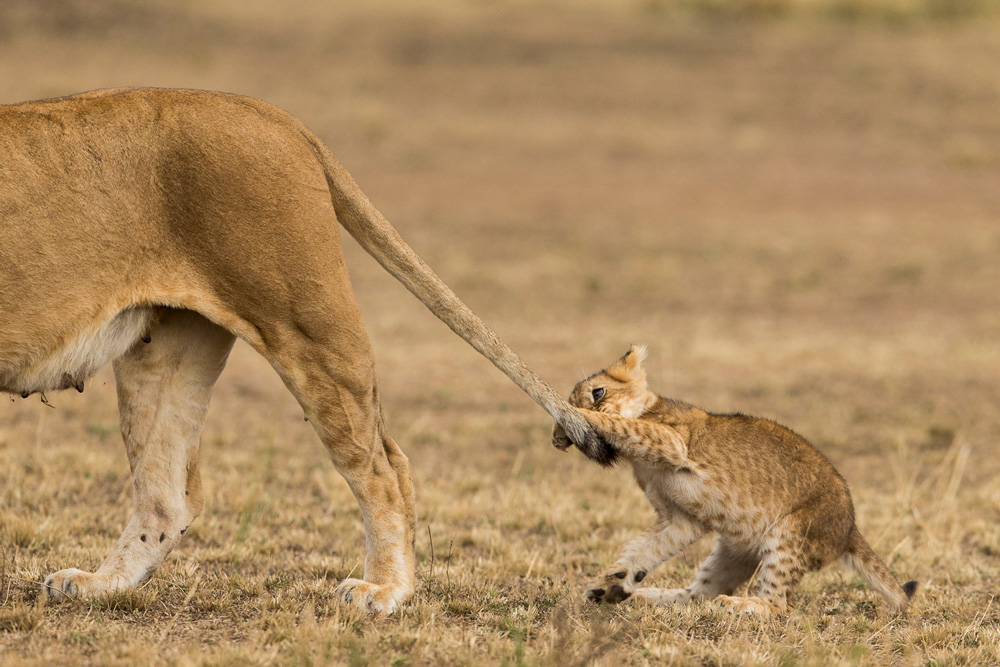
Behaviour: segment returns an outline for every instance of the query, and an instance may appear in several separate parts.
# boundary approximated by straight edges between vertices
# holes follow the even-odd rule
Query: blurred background
[[[1000,416],[1000,5],[992,0],[375,0],[362,3],[244,0],[4,0],[0,5],[0,103],[127,85],[208,88],[260,97],[294,113],[324,139],[383,213],[449,285],[562,393],[639,342],[650,345],[650,386],[715,411],[739,410],[779,419],[804,434],[828,454],[855,489],[863,517],[915,528],[936,510],[952,527],[922,534],[982,560],[969,585],[978,590],[996,575]],[[422,520],[442,535],[470,535],[504,511],[544,517],[549,510],[526,505],[540,488],[610,498],[600,513],[577,509],[581,540],[634,511],[621,537],[650,518],[638,490],[620,488],[624,473],[604,473],[549,449],[547,417],[342,235],[355,288],[374,341],[389,428],[413,460]],[[205,472],[211,510],[229,528],[245,507],[244,490],[227,472],[273,477],[328,464],[293,400],[266,364],[241,344],[220,383],[206,433]],[[117,436],[113,384],[107,372],[85,396],[52,395],[57,411],[20,399],[3,410],[0,441],[31,444],[116,471],[104,500],[120,508],[127,469]],[[356,513],[340,479],[324,467],[316,507],[340,497]],[[494,553],[495,542],[472,536],[465,553]],[[362,539],[357,525],[347,546],[327,536],[328,544],[356,550]],[[595,563],[613,554],[612,541],[596,547]],[[890,496],[900,503],[890,512],[879,499]]]
[[[953,428],[976,428],[973,397],[996,397],[1000,315],[1000,267],[1000,35],[992,1],[982,0],[620,0],[465,2],[171,1],[6,0],[0,7],[0,100],[6,103],[122,85],[209,88],[263,98],[298,115],[323,138],[401,233],[446,280],[562,392],[637,342],[650,344],[653,386],[719,409],[764,409],[797,424],[804,409],[827,415],[863,392],[874,416],[922,428],[926,420],[942,419]],[[489,409],[500,402],[526,406],[516,389],[427,314],[344,235],[349,261],[378,355],[389,408],[445,393],[451,408]],[[768,395],[792,390],[802,395],[786,407]]]

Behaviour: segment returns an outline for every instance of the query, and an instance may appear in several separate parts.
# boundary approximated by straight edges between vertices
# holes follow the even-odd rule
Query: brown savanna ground
[[[359,510],[294,402],[269,367],[245,346],[238,346],[216,392],[203,443],[206,511],[164,566],[137,592],[92,602],[37,607],[39,582],[56,568],[96,568],[128,519],[131,489],[109,370],[77,392],[0,403],[0,663],[129,664],[996,664],[1000,659],[1000,409],[1000,24],[987,3],[916,0],[722,0],[684,3],[628,1],[374,2],[352,8],[325,2],[7,1],[0,4],[0,102],[130,84],[224,89],[264,98],[297,114],[322,136],[397,228],[457,292],[562,392],[639,341],[651,345],[650,382],[659,391],[717,411],[739,410],[779,419],[811,439],[840,469],[853,489],[862,532],[901,578],[922,582],[915,606],[906,617],[886,617],[884,603],[838,565],[805,578],[789,616],[768,622],[728,615],[706,602],[678,608],[596,607],[582,601],[582,587],[653,514],[626,470],[606,471],[550,448],[547,416],[427,312],[345,236],[345,253],[376,350],[388,425],[412,459],[420,518],[418,595],[395,617],[373,621],[342,608],[332,597],[337,581],[360,568],[364,542]],[[683,586],[712,544],[707,538],[651,576],[652,585]]]

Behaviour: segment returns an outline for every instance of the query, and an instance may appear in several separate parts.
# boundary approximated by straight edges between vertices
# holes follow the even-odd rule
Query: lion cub
[[[586,592],[589,600],[618,603],[633,595],[655,603],[686,602],[695,598],[714,598],[733,611],[758,613],[765,616],[788,611],[790,595],[805,572],[816,570],[839,557],[887,600],[893,612],[905,609],[917,586],[914,580],[902,586],[865,541],[855,524],[853,504],[846,483],[825,457],[800,436],[771,421],[739,414],[715,415],[675,400],[662,398],[648,390],[642,365],[646,348],[635,346],[612,366],[577,384],[570,397],[607,443],[605,450],[590,457],[607,466],[623,460],[631,463],[637,481],[656,510],[657,520],[651,528],[625,545],[617,561]],[[718,533],[718,541],[689,586],[682,589],[636,588],[650,571],[710,531]],[[757,573],[758,593],[751,597],[731,597],[733,591]],[[553,432],[553,444],[562,450],[572,444],[558,425]]]

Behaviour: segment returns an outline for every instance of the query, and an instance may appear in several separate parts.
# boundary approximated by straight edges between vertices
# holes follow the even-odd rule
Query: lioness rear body
[[[133,516],[113,551],[93,574],[72,568],[54,573],[44,583],[49,597],[86,596],[137,585],[156,569],[202,509],[198,444],[211,391],[238,336],[267,358],[298,401],[361,505],[368,538],[364,579],[348,579],[338,588],[344,600],[372,612],[390,613],[413,592],[415,512],[407,459],[383,429],[370,344],[351,288],[339,241],[338,220],[379,262],[463,338],[493,362],[572,433],[575,442],[602,446],[590,426],[522,363],[421,261],[382,217],[324,145],[294,117],[261,101],[221,93],[151,89],[121,89],[0,107],[0,390],[21,394],[77,387],[109,361],[114,365],[123,436],[133,475]]]

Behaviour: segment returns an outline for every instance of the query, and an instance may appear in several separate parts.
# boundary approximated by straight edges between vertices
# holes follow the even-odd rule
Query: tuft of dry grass
[[[931,0],[711,0],[683,3],[584,1],[470,3],[382,0],[355,7],[320,1],[176,3],[169,0],[92,3],[17,0],[0,4],[0,100],[13,101],[123,83],[227,89],[268,99],[298,115],[320,134],[419,253],[543,375],[564,390],[635,342],[649,343],[651,386],[714,411],[740,410],[777,419],[809,438],[835,463],[852,487],[861,531],[899,577],[921,581],[914,608],[896,617],[857,578],[836,566],[805,577],[789,615],[769,621],[727,615],[708,602],[670,608],[588,606],[582,587],[653,514],[626,470],[604,471],[548,446],[550,426],[542,413],[345,239],[345,252],[376,351],[388,428],[412,460],[419,511],[417,595],[396,617],[371,620],[338,604],[332,593],[340,579],[363,570],[364,537],[358,508],[293,401],[264,361],[239,344],[218,386],[202,443],[206,510],[145,587],[92,601],[37,606],[43,577],[62,567],[96,568],[119,535],[131,509],[129,469],[118,436],[113,380],[104,370],[83,393],[52,394],[50,403],[4,399],[0,419],[0,661],[6,664],[500,664],[907,665],[1000,663],[1000,459],[996,455],[1000,430],[1000,267],[1000,119],[995,74],[1000,41],[989,7],[953,21],[935,21]],[[650,575],[651,585],[683,586],[712,546],[706,539]],[[857,20],[829,20],[833,6],[853,7]],[[883,21],[898,7],[909,19]]]
[[[149,586],[141,586],[134,589],[116,590],[86,601],[90,611],[118,613],[125,616],[148,610],[154,603],[156,596]]]
[[[0,608],[0,632],[30,632],[36,628],[42,621],[42,616],[37,608],[23,605]]]

